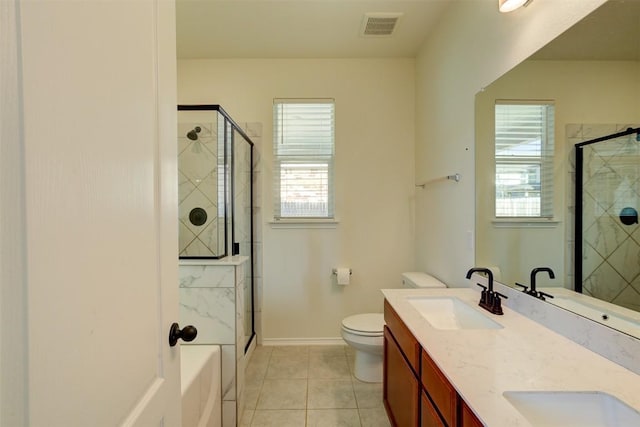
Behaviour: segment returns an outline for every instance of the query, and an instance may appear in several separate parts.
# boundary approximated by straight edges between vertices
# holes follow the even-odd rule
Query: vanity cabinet
[[[483,425],[460,397],[455,389],[429,356],[427,349],[423,349],[392,307],[385,300],[384,309],[385,324],[384,343],[383,400],[391,425],[399,427],[479,427]]]

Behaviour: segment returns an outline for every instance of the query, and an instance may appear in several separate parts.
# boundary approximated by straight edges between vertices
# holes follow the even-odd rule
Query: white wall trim
[[[312,345],[346,345],[346,342],[342,338],[338,337],[323,337],[319,338],[263,338],[263,346],[277,346]]]

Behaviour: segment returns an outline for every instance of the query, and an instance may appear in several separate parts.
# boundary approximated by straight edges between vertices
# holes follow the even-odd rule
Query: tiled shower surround
[[[628,225],[622,223],[619,217],[622,208],[629,207],[640,210],[640,145],[635,134],[590,145],[584,148],[583,213],[583,293],[640,312],[640,227],[637,223]],[[573,241],[574,237],[573,220],[575,210],[575,155],[574,144],[624,131],[629,128],[638,128],[638,124],[603,125],[581,124],[572,124],[566,126],[566,133],[571,149],[571,163],[567,205],[569,209],[567,216],[572,224],[568,228],[569,256],[573,257]],[[573,283],[572,276],[568,283]]]
[[[253,175],[248,170],[250,152],[247,144],[239,145],[234,172],[234,200],[236,207],[234,223],[231,223],[231,216],[227,217],[229,243],[232,237],[232,226],[235,233],[235,241],[239,242],[241,255],[250,254],[253,248],[253,263],[245,256],[226,257],[221,259],[185,260],[180,261],[180,296],[181,324],[192,324],[198,328],[198,336],[192,344],[220,344],[222,352],[223,427],[236,426],[244,405],[245,346],[251,334],[253,316],[256,335],[259,342],[261,337],[262,256],[261,203],[261,170],[260,153],[262,138],[262,123],[249,122],[237,124],[253,142]],[[180,154],[184,152],[194,144],[180,139],[196,125],[200,126],[203,143],[208,137],[206,123],[179,124]],[[203,165],[197,160],[189,163],[200,176],[211,176],[213,171],[208,172],[212,164]],[[181,174],[180,202],[188,199],[183,197],[186,192],[197,190],[183,182]],[[253,211],[248,210],[250,190],[249,179],[253,179]],[[222,165],[216,166],[210,149],[206,154],[218,171],[223,170]],[[183,211],[193,208],[181,206],[180,215],[182,228]],[[253,244],[251,243],[250,222],[253,222]],[[251,304],[252,290],[254,298],[253,313]],[[191,160],[195,157],[188,153],[187,158]],[[253,273],[253,290],[251,285]]]

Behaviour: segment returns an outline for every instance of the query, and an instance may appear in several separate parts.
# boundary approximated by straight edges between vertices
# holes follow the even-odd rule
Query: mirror
[[[224,116],[212,106],[203,106],[178,106],[178,168],[179,184],[178,188],[179,204],[179,258],[184,259],[222,258],[227,255],[226,224],[226,177],[225,166],[227,133]]]
[[[604,300],[570,292],[574,287],[574,263],[573,259],[574,237],[574,191],[575,181],[574,144],[638,126],[640,116],[640,1],[611,0],[522,63],[482,90],[476,97],[476,265],[495,268],[497,281],[513,287],[516,282],[530,286],[530,271],[536,267],[551,267],[555,273],[555,280],[545,275],[538,275],[537,286],[563,288],[555,291],[563,296],[555,304],[640,338],[640,271],[640,231],[628,230],[618,236],[630,244],[624,249],[627,262],[635,263],[636,273],[626,274],[626,282]],[[545,220],[496,220],[495,213],[495,132],[494,111],[496,100],[522,100],[553,101],[555,108],[555,139],[553,169],[553,217]],[[614,312],[636,325],[630,329],[616,326],[602,320],[603,314],[611,320]],[[592,230],[602,245],[612,245],[606,223]],[[617,299],[624,289],[631,296],[624,301]],[[640,162],[635,158],[631,162],[640,175]],[[640,201],[640,187],[637,180],[634,189]],[[553,289],[544,289],[553,295]],[[546,300],[553,303],[556,298]]]

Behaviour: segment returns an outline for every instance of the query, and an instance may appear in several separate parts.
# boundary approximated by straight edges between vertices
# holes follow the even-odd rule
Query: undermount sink
[[[577,392],[563,391],[507,391],[502,394],[533,426],[558,427],[576,426],[585,427],[628,426],[640,426],[640,412],[613,396],[604,392],[592,391]]]
[[[464,329],[501,329],[501,325],[482,313],[477,309],[468,305],[457,298],[453,297],[408,297],[407,300],[427,321],[431,326],[437,329],[453,330]]]

